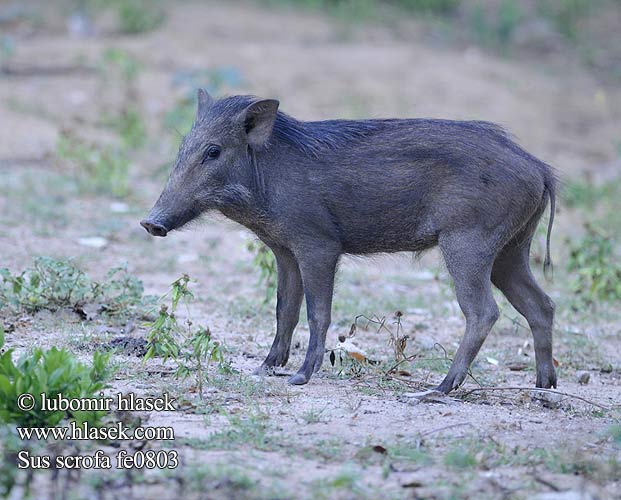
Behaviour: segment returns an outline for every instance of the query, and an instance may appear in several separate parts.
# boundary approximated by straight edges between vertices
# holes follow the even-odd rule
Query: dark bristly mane
[[[350,148],[360,140],[365,138],[392,123],[399,121],[406,122],[415,127],[423,133],[427,130],[433,130],[437,131],[447,126],[447,136],[452,135],[448,128],[454,131],[456,126],[474,133],[483,133],[495,135],[497,139],[509,144],[513,144],[505,130],[500,126],[490,122],[482,121],[460,121],[433,119],[407,119],[403,120],[393,119],[336,120],[314,121],[301,121],[278,110],[273,132],[277,137],[307,155],[317,158],[323,149],[336,150],[343,148]],[[237,114],[255,101],[258,97],[247,95],[227,97],[216,102],[213,106],[218,108],[219,113]]]

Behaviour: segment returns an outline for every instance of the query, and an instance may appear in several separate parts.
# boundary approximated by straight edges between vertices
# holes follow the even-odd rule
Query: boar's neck
[[[292,184],[299,181],[290,175],[291,166],[299,164],[304,164],[308,162],[307,155],[300,151],[290,147],[277,139],[270,142],[269,146],[258,151],[249,151],[249,159],[241,177],[233,184],[225,188],[225,195],[219,204],[219,211],[228,218],[246,227],[259,236],[263,240],[281,244],[281,237],[279,219],[278,198],[277,193],[293,188]]]
[[[220,200],[219,207],[220,212],[230,219],[241,224],[260,235],[268,232],[269,218],[268,200],[269,196],[264,174],[261,170],[260,162],[255,151],[248,148],[248,163],[243,176],[234,183],[225,188]]]

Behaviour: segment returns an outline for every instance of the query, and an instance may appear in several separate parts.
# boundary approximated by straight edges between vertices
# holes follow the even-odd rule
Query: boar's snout
[[[141,226],[145,228],[147,232],[154,236],[164,237],[167,235],[168,229],[164,226],[156,222],[153,222],[149,220],[144,220],[140,222]]]

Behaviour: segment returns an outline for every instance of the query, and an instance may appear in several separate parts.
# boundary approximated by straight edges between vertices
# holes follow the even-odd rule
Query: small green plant
[[[206,484],[217,484],[219,493],[226,498],[243,498],[252,497],[253,488],[255,488],[257,483],[249,474],[249,469],[248,464],[232,465],[224,463],[202,463],[198,464],[188,464],[187,471],[183,478],[188,484],[190,491],[204,493]]]
[[[253,260],[254,266],[258,268],[260,275],[259,274],[258,286],[264,286],[266,290],[264,298],[264,302],[270,302],[274,297],[277,290],[277,271],[276,260],[271,250],[261,242],[252,240],[247,243],[247,250],[254,255]]]
[[[174,107],[164,116],[164,126],[169,129],[176,130],[179,134],[186,133],[190,129],[196,114],[196,93],[198,88],[205,88],[215,97],[224,90],[238,87],[242,80],[239,71],[234,67],[223,66],[214,68],[196,71],[182,71],[175,74],[174,81],[175,86],[180,87],[183,91],[183,96],[176,102]],[[180,138],[174,146],[179,147]]]
[[[159,3],[153,0],[116,0],[117,11],[120,31],[127,34],[137,34],[152,31],[161,26],[166,17],[164,11]]]
[[[10,305],[16,310],[23,310],[29,312],[34,312],[41,309],[55,310],[64,307],[71,307],[77,303],[89,301],[92,297],[90,280],[82,271],[73,266],[70,262],[56,260],[49,257],[36,257],[33,267],[24,271],[18,275],[14,275],[6,268],[0,270],[3,286],[0,290],[0,305]]]
[[[118,134],[122,145],[122,150],[136,150],[140,148],[146,143],[147,137],[146,126],[135,104],[127,104],[122,112],[117,116],[113,116],[107,117],[104,121],[106,126],[108,126]]]
[[[586,234],[577,244],[571,245],[568,266],[568,270],[573,276],[572,290],[582,299],[589,303],[593,303],[597,301],[616,301],[621,300],[621,265],[615,253],[615,241],[602,231],[587,224]]]
[[[519,4],[516,0],[503,0],[497,10],[490,12],[481,4],[476,5],[471,14],[471,27],[480,44],[492,47],[498,47],[504,52],[508,51],[514,32],[521,22],[523,17]]]
[[[614,446],[618,447],[616,448],[621,448],[621,424],[617,424],[613,425],[608,428],[606,433],[610,438]]]
[[[154,356],[162,357],[165,361],[169,359],[177,360],[179,353],[180,346],[175,339],[175,335],[179,328],[174,313],[168,312],[168,305],[162,304],[160,308],[158,317],[154,322],[149,325],[149,332],[147,336],[148,345],[146,354],[143,359],[146,361]]]
[[[47,256],[35,257],[33,266],[15,275],[5,268],[0,269],[0,310],[7,308],[17,312],[23,311],[30,313],[45,309],[53,311],[62,308],[75,309],[87,303],[99,303],[101,311],[111,316],[130,313],[143,302],[143,286],[140,280],[127,272],[125,267],[115,267],[107,273],[104,282],[94,282],[82,271],[73,265],[71,261],[58,260]]]
[[[135,276],[129,273],[125,266],[117,266],[108,271],[103,282],[92,282],[93,294],[101,303],[102,310],[109,315],[120,315],[130,312],[134,309],[150,301],[153,298],[144,296],[144,287],[142,281]]]
[[[413,443],[398,443],[387,448],[388,456],[393,460],[398,461],[409,462],[424,465],[428,465],[434,462],[430,454],[426,451]]]
[[[301,417],[304,422],[308,424],[320,423],[320,422],[324,421],[323,416],[325,409],[320,410],[312,408],[302,414]]]
[[[254,411],[245,415],[229,415],[229,427],[211,435],[208,441],[210,448],[225,449],[234,449],[242,446],[249,445],[259,450],[269,451],[275,449],[276,445],[275,438],[269,433],[269,415],[260,411]]]
[[[113,80],[115,83],[120,81],[124,99],[121,110],[105,116],[102,124],[113,129],[120,136],[123,151],[137,150],[145,144],[147,137],[147,130],[140,111],[140,95],[136,86],[136,81],[142,69],[140,62],[127,51],[116,48],[109,48],[104,53],[100,65],[100,70],[103,81]]]
[[[574,41],[578,38],[580,22],[588,16],[593,6],[597,3],[590,0],[561,0],[554,2],[542,2],[538,3],[539,10],[542,15],[551,19],[560,33],[569,39]]]
[[[126,91],[136,80],[142,68],[140,62],[128,52],[122,49],[116,48],[108,48],[103,54],[101,62],[101,71],[104,77],[108,77],[111,73],[117,73],[124,83]]]
[[[171,304],[170,309],[164,304],[160,307],[159,316],[149,327],[147,351],[144,357],[145,361],[156,356],[164,357],[164,361],[170,359],[176,362],[175,378],[184,380],[194,375],[199,396],[203,400],[203,381],[209,377],[209,369],[212,362],[217,363],[220,372],[231,373],[232,369],[225,359],[223,350],[220,344],[212,338],[210,330],[202,326],[194,327],[189,311],[188,302],[194,297],[188,287],[190,280],[189,276],[183,275],[171,284]],[[186,305],[187,315],[185,325],[180,324],[177,319],[176,312],[180,302]],[[181,342],[176,338],[181,337]]]
[[[469,449],[462,447],[456,447],[447,452],[444,457],[444,464],[448,467],[458,469],[464,469],[475,468],[477,465],[477,460],[473,453]]]
[[[582,180],[573,180],[566,183],[564,191],[564,202],[566,206],[573,208],[592,208],[599,204],[603,200],[611,199],[619,195],[619,182],[609,182],[601,184],[596,184],[589,178]]]
[[[368,488],[363,484],[361,474],[350,465],[345,465],[337,474],[332,477],[328,477],[313,481],[311,484],[312,490],[312,496],[315,498],[357,498],[374,497],[369,494]]]
[[[11,59],[14,55],[15,51],[15,45],[14,40],[11,36],[0,36],[0,68],[5,66]]]
[[[395,5],[407,9],[426,14],[448,15],[454,13],[461,4],[461,0],[394,0]]]
[[[129,195],[129,170],[130,162],[124,150],[107,146],[91,145],[69,133],[63,133],[59,138],[56,149],[56,156],[59,161],[67,165],[75,174],[77,185],[80,190],[87,192],[110,195],[121,198]]]
[[[110,372],[108,367],[109,353],[94,352],[91,368],[80,362],[68,350],[53,347],[47,350],[36,348],[31,355],[22,355],[16,363],[12,362],[13,349],[8,349],[0,355],[0,421],[6,424],[15,424],[26,427],[52,427],[67,419],[75,420],[79,424],[86,422],[94,426],[99,425],[106,412],[95,410],[74,411],[70,410],[42,411],[41,393],[49,399],[54,399],[60,394],[66,398],[99,398]],[[18,397],[23,394],[32,394],[35,403],[32,410],[24,411],[18,407]],[[4,336],[0,333],[0,350],[4,345]]]

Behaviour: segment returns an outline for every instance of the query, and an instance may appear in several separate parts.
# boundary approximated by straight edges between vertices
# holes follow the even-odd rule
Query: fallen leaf
[[[419,481],[415,480],[407,482],[401,484],[401,487],[404,488],[419,488],[423,486],[423,483]]]
[[[529,368],[529,364],[522,362],[518,361],[516,362],[508,363],[506,366],[512,371],[521,371],[525,370]]]
[[[367,359],[365,355],[359,352],[351,351],[353,352],[347,352],[348,355],[353,358],[359,361],[364,361]]]

